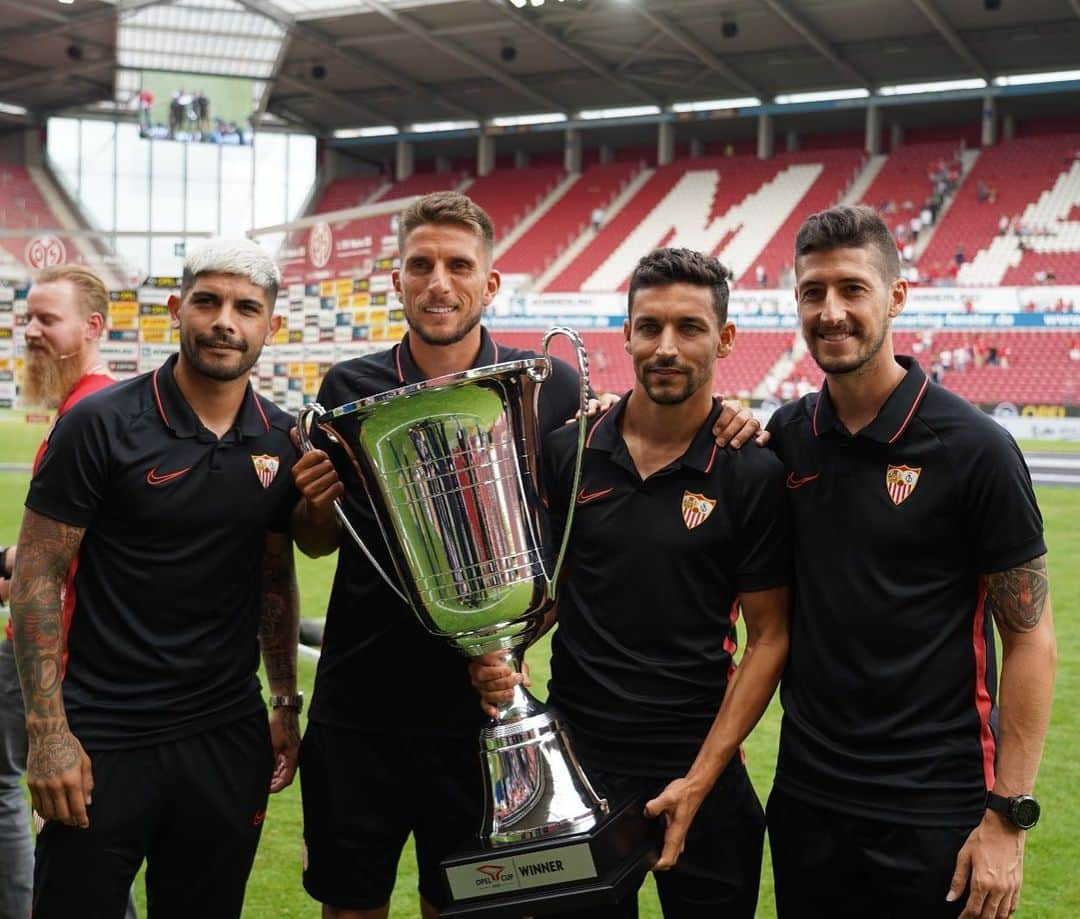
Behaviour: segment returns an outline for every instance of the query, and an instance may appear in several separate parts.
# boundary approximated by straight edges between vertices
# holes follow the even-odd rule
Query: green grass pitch
[[[1028,836],[1024,894],[1018,916],[1027,919],[1062,919],[1080,915],[1080,886],[1075,883],[1075,866],[1080,859],[1080,807],[1073,793],[1080,784],[1080,760],[1074,752],[1080,744],[1080,678],[1075,663],[1080,657],[1080,572],[1075,561],[1080,558],[1080,490],[1044,487],[1037,490],[1046,523],[1053,602],[1059,647],[1059,667],[1051,727],[1036,791],[1043,806],[1043,822]],[[300,801],[297,783],[272,799],[245,906],[244,919],[313,919],[319,915],[318,905],[303,892],[300,881],[302,855]],[[763,801],[770,789],[779,725],[779,707],[775,701],[746,745],[748,765],[757,790]],[[333,558],[314,561],[297,556],[304,616],[322,617],[333,572]],[[0,415],[0,463],[29,463],[45,427],[24,424],[10,413]],[[29,476],[20,472],[0,472],[0,544],[14,541]],[[418,917],[415,865],[410,846],[402,857],[391,913],[398,917]],[[534,648],[529,656],[536,694],[542,695],[547,678],[547,643]],[[758,917],[774,916],[770,871],[766,854]],[[655,919],[661,915],[651,880],[640,896],[642,919]],[[315,666],[303,660],[300,665],[301,685],[310,698]],[[145,906],[140,884],[136,886],[140,906]]]

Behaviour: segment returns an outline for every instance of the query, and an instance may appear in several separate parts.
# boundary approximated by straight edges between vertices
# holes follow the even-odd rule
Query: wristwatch
[[[1038,822],[1041,811],[1040,805],[1032,795],[1019,795],[1007,797],[988,792],[986,800],[986,808],[1000,814],[1020,829],[1027,830],[1033,828]]]
[[[291,695],[271,695],[269,698],[269,704],[272,709],[285,708],[295,710],[298,715],[303,710],[303,693],[300,691]]]

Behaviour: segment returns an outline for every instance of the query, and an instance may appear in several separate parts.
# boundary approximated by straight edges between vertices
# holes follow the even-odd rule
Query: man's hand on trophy
[[[528,665],[522,662],[522,673],[515,673],[511,667],[507,665],[501,652],[492,652],[472,659],[469,664],[469,671],[471,684],[481,697],[481,708],[491,718],[497,717],[499,704],[512,700],[515,685],[521,684],[528,688],[531,684]]]
[[[753,437],[760,448],[766,446],[771,436],[754,416],[751,410],[743,405],[739,400],[723,399],[721,412],[713,428],[713,433],[719,446],[723,447],[730,443],[733,448],[739,449]]]
[[[587,417],[592,417],[599,413],[605,412],[615,405],[621,398],[619,394],[607,392],[588,400],[586,413]],[[580,412],[576,412],[574,416],[566,420],[565,424],[571,424],[577,422],[579,419]]]
[[[344,497],[344,488],[332,463],[324,451],[316,449],[303,453],[291,469],[296,486],[306,501],[310,512],[317,518],[326,520],[334,517],[334,501]],[[290,433],[295,444],[299,447],[297,431],[294,427]]]
[[[645,804],[644,812],[646,817],[655,818],[663,815],[666,824],[663,847],[659,860],[653,867],[654,871],[668,870],[674,867],[684,849],[686,836],[694,818],[707,792],[690,778],[680,778],[669,783],[659,795]]]

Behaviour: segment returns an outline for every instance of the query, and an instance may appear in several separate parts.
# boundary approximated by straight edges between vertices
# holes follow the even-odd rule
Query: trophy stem
[[[514,685],[512,698],[498,705],[494,722],[499,725],[512,724],[541,713],[545,707],[534,697],[528,691],[520,681]],[[508,648],[500,650],[499,655],[502,662],[511,668],[516,675],[522,673],[522,659],[521,650],[517,648]]]

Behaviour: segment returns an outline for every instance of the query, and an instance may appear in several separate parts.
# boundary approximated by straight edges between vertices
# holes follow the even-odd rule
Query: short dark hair
[[[900,260],[895,241],[888,227],[875,210],[865,206],[839,205],[809,216],[799,229],[795,244],[795,260],[797,265],[799,257],[816,252],[827,252],[839,248],[855,248],[874,247],[879,255],[878,262],[883,280],[890,283],[900,277]]]
[[[408,235],[418,227],[430,224],[448,224],[460,226],[472,232],[483,242],[486,253],[490,260],[494,247],[494,227],[490,216],[468,196],[452,191],[439,191],[422,196],[407,207],[400,215],[398,225],[398,240],[399,252],[403,252]]]
[[[697,251],[683,248],[659,248],[640,259],[631,277],[628,294],[628,316],[632,313],[633,301],[638,290],[682,283],[711,288],[718,325],[723,326],[727,319],[729,292],[728,279],[730,272],[719,260]]]

